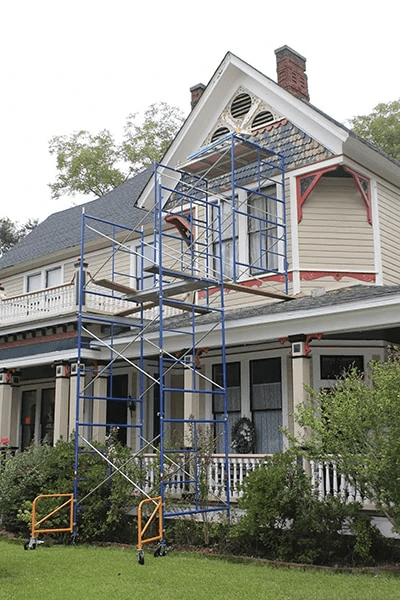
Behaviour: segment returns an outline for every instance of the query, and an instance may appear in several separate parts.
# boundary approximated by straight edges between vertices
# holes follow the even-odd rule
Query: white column
[[[107,375],[97,375],[93,383],[93,423],[106,423],[107,413]],[[93,440],[103,443],[105,443],[106,427],[94,426],[92,432]]]
[[[56,364],[55,395],[54,429],[54,445],[59,439],[68,440],[69,409],[70,399],[70,382],[69,378],[70,372],[70,365],[67,363],[61,362]]]
[[[2,369],[0,372],[0,438],[3,440],[2,445],[10,445],[11,435],[11,424],[12,402],[12,396],[11,373],[6,369]]]
[[[78,373],[78,363],[71,363],[70,386],[70,394],[69,413],[68,434],[70,437],[75,430],[76,418],[77,385]],[[84,364],[81,363],[80,376],[80,394],[85,386],[85,374]],[[84,405],[84,401],[81,397],[79,405],[79,414],[78,418],[81,423],[83,421]],[[83,429],[78,433],[83,434]]]

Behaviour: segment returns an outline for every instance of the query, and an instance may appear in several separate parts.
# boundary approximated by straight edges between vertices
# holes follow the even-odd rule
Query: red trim
[[[193,243],[194,237],[194,233],[193,229],[190,224],[189,220],[181,215],[170,214],[165,217],[165,221],[171,224],[176,227],[187,245],[189,246]]]
[[[305,202],[323,175],[329,172],[337,169],[339,165],[335,165],[297,177],[297,204],[298,224],[302,221],[303,216],[302,212],[302,208]],[[301,195],[301,182],[307,178],[312,178],[312,180],[305,191]]]
[[[372,212],[371,205],[370,188],[370,184],[369,179],[365,178],[360,175],[355,171],[348,167],[344,165],[342,166],[347,172],[351,174],[359,192],[365,204],[367,212],[367,220],[370,225],[372,225]],[[362,184],[363,180],[366,184],[366,191]]]
[[[335,279],[335,281],[341,281],[343,277],[347,277],[370,283],[376,281],[376,275],[373,273],[342,272],[335,272],[313,271],[300,271],[300,279],[306,281],[310,281],[324,277],[331,277]]]
[[[312,351],[309,345],[310,341],[314,339],[321,340],[323,337],[323,333],[319,332],[320,333],[307,334],[304,343],[304,355],[302,356],[308,356],[311,352]],[[289,341],[289,337],[283,337],[279,339],[280,344],[284,344]]]
[[[285,275],[275,274],[277,275],[266,276],[260,277],[256,279],[252,279],[244,281],[239,281],[240,285],[244,287],[261,287],[262,284],[269,281],[274,282],[285,283]],[[208,293],[211,295],[220,291],[220,287],[213,287],[208,289]],[[203,290],[198,293],[198,298],[202,299],[206,297],[206,291]],[[288,280],[292,282],[293,278],[292,273],[288,273]],[[234,290],[226,289],[224,293],[229,293]]]
[[[297,201],[297,209],[298,223],[302,222],[303,214],[303,206],[305,202],[318,183],[322,176],[331,171],[337,170],[340,166],[351,175],[362,198],[366,208],[368,224],[372,225],[372,214],[370,190],[370,183],[368,178],[362,176],[358,173],[345,165],[340,165],[338,164],[333,166],[306,174],[297,177],[296,181]],[[301,182],[308,178],[312,179],[304,192],[301,194]],[[367,185],[363,186],[363,182]]]
[[[310,341],[313,339],[321,340],[323,337],[323,333],[315,333],[313,334],[309,334],[306,336],[306,340],[304,344],[304,355],[307,356],[311,353],[311,349],[309,346]]]

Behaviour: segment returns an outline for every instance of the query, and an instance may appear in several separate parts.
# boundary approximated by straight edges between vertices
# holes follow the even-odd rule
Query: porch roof
[[[359,339],[379,340],[400,344],[400,286],[378,286],[356,285],[354,286],[330,291],[318,296],[305,296],[286,302],[267,303],[249,307],[227,310],[225,314],[227,345],[248,343],[274,341],[292,335],[322,332],[325,339]],[[220,317],[212,312],[208,314],[196,316],[197,330],[199,334],[204,333],[204,345],[214,346],[214,340],[210,326]],[[183,327],[189,317],[184,314],[164,319],[164,327],[171,332],[164,335],[166,346],[173,348],[176,342],[172,331],[179,327]],[[157,325],[153,331],[156,336]]]

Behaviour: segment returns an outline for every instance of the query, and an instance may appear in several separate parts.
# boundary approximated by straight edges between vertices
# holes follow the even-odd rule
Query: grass
[[[75,598],[126,600],[150,598],[157,600],[248,600],[337,600],[398,600],[400,592],[400,577],[393,575],[342,574],[319,571],[304,571],[297,569],[277,568],[261,563],[230,562],[192,553],[171,552],[165,557],[154,558],[150,551],[145,551],[145,562],[144,566],[137,564],[137,554],[135,548],[76,546],[40,546],[35,550],[24,551],[22,545],[0,539],[0,600],[25,600],[30,597],[42,600],[71,600]]]

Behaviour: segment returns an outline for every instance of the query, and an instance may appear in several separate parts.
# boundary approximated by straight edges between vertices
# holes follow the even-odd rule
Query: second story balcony
[[[8,298],[0,299],[0,328],[16,325],[21,325],[29,322],[76,313],[78,309],[78,297],[75,283],[73,282],[42,290],[23,294]],[[85,295],[85,311],[109,315],[116,315],[135,306],[133,303],[120,297],[99,293],[99,287],[93,284],[89,284],[88,289],[89,293]],[[150,320],[156,318],[159,310],[158,305],[144,311],[144,318]],[[180,314],[181,310],[171,307],[166,307],[164,317]]]

